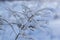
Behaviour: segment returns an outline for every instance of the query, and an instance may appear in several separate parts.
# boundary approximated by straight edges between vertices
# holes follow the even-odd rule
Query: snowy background
[[[6,1],[4,2],[0,2],[0,40],[60,40],[60,5],[59,1],[42,1],[44,2],[40,1],[14,1],[8,2],[10,1]]]

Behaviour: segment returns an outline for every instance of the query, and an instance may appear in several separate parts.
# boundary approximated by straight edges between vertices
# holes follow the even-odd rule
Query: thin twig
[[[15,39],[16,40],[17,40],[20,34],[21,33],[18,33]]]
[[[1,19],[8,23],[16,35],[17,35],[17,34],[14,29],[12,25],[6,20],[2,18],[0,18]]]

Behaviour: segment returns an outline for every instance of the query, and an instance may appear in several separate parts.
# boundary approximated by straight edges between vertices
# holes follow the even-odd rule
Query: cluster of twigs
[[[11,25],[14,24],[17,25],[18,28],[20,28],[18,29],[19,31],[24,31],[24,30],[27,30],[27,28],[34,28],[34,29],[38,27],[35,27],[35,26],[31,25],[28,24],[29,26],[26,27],[26,25],[28,22],[31,23],[32,21],[33,20],[36,24],[37,25],[37,22],[33,19],[35,16],[40,16],[43,17],[43,15],[44,15],[44,18],[46,14],[42,14],[42,11],[44,11],[46,9],[46,10],[54,11],[52,9],[49,9],[49,8],[44,8],[44,9],[41,9],[35,12],[31,10],[31,9],[24,5],[21,5],[23,8],[24,9],[23,13],[20,12],[14,11],[12,9],[9,8],[6,9],[10,12],[10,14],[12,14],[16,18],[16,21],[20,22],[21,21],[22,22],[22,20],[23,18],[20,16],[23,15],[25,18],[27,22],[23,24],[22,23],[9,23],[9,21],[6,20],[6,19],[4,19],[0,16],[0,25],[1,25],[1,20],[5,21],[6,22],[8,23],[8,25],[10,25],[10,26],[16,35],[16,37],[15,40],[17,40],[18,38],[21,35],[21,33],[24,34],[24,32],[19,32],[18,34],[15,31],[14,27]],[[40,29],[41,29],[41,27],[43,27],[43,30],[47,26],[43,27],[42,25],[40,25]],[[48,24],[48,20],[45,20],[46,21],[45,24]],[[31,14],[31,16],[28,16],[28,14]],[[37,21],[42,21],[42,20],[37,20]],[[40,14],[39,12],[41,12]],[[19,18],[18,20],[17,18]],[[44,21],[44,19],[43,20]],[[41,14],[42,14],[42,15]],[[46,16],[47,17],[47,16]],[[47,28],[48,28],[48,27]],[[33,30],[34,31],[34,30]]]

